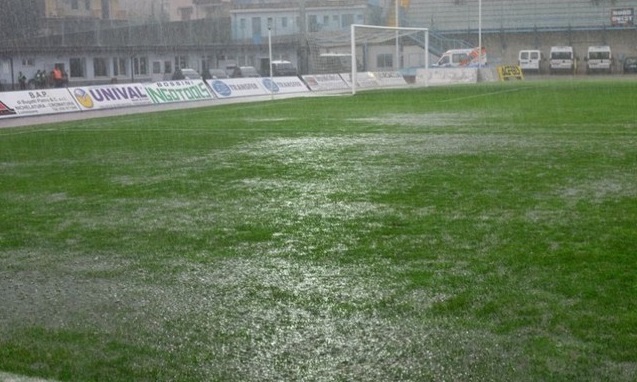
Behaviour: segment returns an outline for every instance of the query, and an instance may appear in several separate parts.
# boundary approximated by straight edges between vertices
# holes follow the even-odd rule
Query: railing
[[[451,49],[474,48],[473,44],[463,40],[447,37],[443,34],[435,30],[429,29],[429,52],[434,55],[439,57],[446,51]],[[409,38],[419,46],[425,48],[425,43],[424,38],[421,38],[419,34],[415,35],[409,35]],[[400,21],[402,26],[409,26],[410,20],[402,15]],[[418,25],[419,28],[422,25]]]
[[[478,13],[478,0],[467,0],[456,2],[449,0],[422,0],[418,2],[412,2],[409,11],[409,17],[411,26],[425,26],[446,33],[455,33],[465,31],[477,32],[480,20],[483,30],[490,31],[515,32],[519,30],[527,30],[535,28],[556,30],[581,29],[587,29],[591,30],[617,26],[612,17],[612,13],[626,9],[632,11],[636,8],[634,0],[612,0],[602,1],[580,0],[529,0],[525,1],[513,0],[482,0],[481,21]],[[632,22],[627,27],[634,27]]]

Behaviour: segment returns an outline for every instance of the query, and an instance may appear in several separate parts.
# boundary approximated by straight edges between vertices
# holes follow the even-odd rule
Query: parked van
[[[436,67],[470,67],[487,66],[487,55],[486,50],[483,46],[481,55],[479,48],[465,49],[451,49],[442,54],[437,63],[432,66]]]
[[[587,55],[585,59],[587,63],[586,71],[587,73],[598,72],[605,72],[610,74],[612,71],[612,55],[610,46],[589,46],[588,49]]]
[[[272,70],[274,76],[297,76],[297,69],[290,61],[280,60],[273,60],[272,63]]]
[[[577,69],[577,59],[575,55],[573,47],[569,46],[554,46],[550,48],[550,53],[549,70],[551,74],[558,73],[558,72],[575,74]]]
[[[229,76],[232,78],[243,78],[256,77],[260,77],[260,75],[256,68],[252,66],[235,66],[231,75]]]
[[[541,73],[541,63],[543,59],[543,56],[540,50],[520,50],[518,57],[518,64],[521,69],[524,73],[531,72],[537,73]]]
[[[297,76],[297,69],[290,61],[284,60],[272,60],[272,76]],[[266,58],[261,60],[261,73],[265,76],[269,76],[270,70],[269,59]]]

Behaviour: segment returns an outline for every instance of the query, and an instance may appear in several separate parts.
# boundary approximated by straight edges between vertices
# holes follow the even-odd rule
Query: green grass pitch
[[[0,373],[63,381],[635,381],[637,371],[637,82],[562,80],[363,92],[356,95],[278,100],[0,130]]]

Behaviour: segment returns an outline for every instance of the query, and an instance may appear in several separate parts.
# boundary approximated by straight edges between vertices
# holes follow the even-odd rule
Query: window
[[[286,17],[282,17],[281,20],[281,24],[282,28],[287,28],[288,24],[288,18]]]
[[[210,55],[204,55],[203,57],[202,55],[201,65],[202,73],[204,73],[208,70],[212,68],[214,68],[214,56]]]
[[[179,11],[181,15],[181,21],[190,21],[192,17],[193,12],[193,8],[191,7],[186,7],[182,8],[179,8]]]
[[[170,61],[165,61],[164,64],[164,73],[172,73],[172,62]]]
[[[352,14],[343,14],[341,18],[341,27],[345,28],[351,26],[354,22],[354,15]]]
[[[568,60],[572,59],[571,53],[569,52],[552,52],[551,55],[551,59],[562,60]]]
[[[22,61],[22,65],[25,66],[35,66],[35,59],[33,58],[23,58]]]
[[[133,60],[133,73],[136,75],[147,75],[148,73],[148,61],[147,57],[135,57]]]
[[[333,23],[337,25],[339,24],[339,15],[333,15],[332,18]]]
[[[393,55],[391,54],[378,54],[377,57],[377,68],[393,68]]]
[[[71,9],[76,10],[80,9],[79,8],[79,0],[71,0]]]
[[[252,36],[253,38],[262,36],[261,19],[261,17],[253,17],[252,20]]]
[[[590,52],[589,55],[589,59],[598,59],[598,60],[602,59],[606,59],[606,60],[610,59],[610,52]]]
[[[110,19],[110,5],[109,0],[102,0],[101,3],[102,13],[102,17],[105,21],[106,20]]]
[[[91,8],[91,0],[85,0],[85,8],[86,10],[90,10]]]
[[[84,58],[70,58],[69,62],[70,64],[70,77],[74,77],[75,78],[80,77],[84,77],[85,75],[85,69],[86,63]]]
[[[326,26],[329,24],[329,16],[325,15],[324,17],[323,15],[323,25]]]
[[[118,57],[114,57],[116,58],[113,58],[113,76],[123,76],[127,74],[126,65],[126,59]]]
[[[153,64],[152,70],[153,74],[161,74],[161,62],[159,61],[154,61]]]
[[[310,32],[318,32],[320,28],[319,28],[317,16],[315,15],[309,15],[308,20],[308,27]]]
[[[471,61],[471,58],[465,53],[459,53],[457,54],[453,54],[452,57],[452,62],[457,63],[455,62],[463,63],[467,63]]]
[[[175,59],[175,68],[181,68],[179,69],[187,68],[188,66],[187,57],[185,56],[176,56]]]
[[[93,59],[93,66],[94,76],[97,77],[104,77],[108,76],[107,65],[107,59],[102,57],[97,57]]]

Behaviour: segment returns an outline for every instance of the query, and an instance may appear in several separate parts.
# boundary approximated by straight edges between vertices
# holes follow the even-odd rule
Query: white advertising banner
[[[21,91],[6,92],[0,93],[0,118],[5,118],[21,116],[30,116],[50,114],[81,111],[79,107],[67,89],[42,89],[44,90]]]
[[[375,88],[380,86],[379,82],[378,82],[373,73],[369,72],[357,72],[357,87],[362,88]],[[348,85],[348,87],[351,87],[351,73],[342,73],[341,76]]]
[[[336,74],[318,74],[316,75],[303,75],[302,78],[312,91],[346,90],[351,87],[342,79],[340,75]]]
[[[269,93],[260,83],[261,78],[233,78],[229,79],[215,79],[207,81],[210,87],[218,98],[229,98],[247,96],[269,95]]]
[[[274,77],[271,79],[268,77],[260,78],[262,86],[270,93],[279,94],[288,94],[293,93],[308,92],[309,90],[308,88],[299,77],[293,76],[287,77]]]
[[[153,104],[160,104],[176,102],[184,102],[215,99],[213,94],[203,80],[179,80],[175,81],[165,81],[144,85],[150,100]]]
[[[113,84],[111,85],[106,85],[82,87],[70,88],[70,92],[83,110],[93,110],[144,105],[152,104],[142,84]]]
[[[431,68],[426,70],[422,69],[418,69],[416,73],[416,84],[426,84],[430,86],[460,84],[477,83],[478,79],[478,68]]]
[[[373,72],[374,76],[380,85],[381,86],[403,86],[408,84],[401,73],[397,71],[382,71],[380,72]]]

